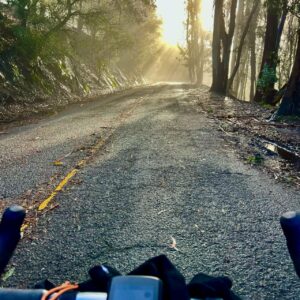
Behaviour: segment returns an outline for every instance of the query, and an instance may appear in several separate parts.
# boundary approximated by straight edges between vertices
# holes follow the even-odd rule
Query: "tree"
[[[283,36],[282,43],[283,47],[280,48],[279,55],[280,58],[278,68],[278,86],[280,87],[284,86],[288,82],[291,72],[295,58],[297,47],[297,40],[298,22],[297,17],[290,13],[287,17],[286,27]]]
[[[292,71],[288,82],[287,87],[280,105],[278,110],[276,113],[276,117],[291,115],[295,115],[300,116],[300,20],[299,18],[298,40],[297,49],[294,63]],[[300,17],[300,5],[299,3],[292,8],[297,12],[296,15]]]
[[[287,3],[285,0],[279,1],[267,0],[267,15],[263,57],[262,59],[260,71],[257,84],[256,93],[254,97],[254,101],[259,102],[267,102],[271,104],[276,93],[274,89],[275,84],[277,80],[276,74],[276,70],[278,62],[278,53],[281,36],[284,23],[287,11],[285,8]],[[280,13],[282,10],[281,23],[280,20]]]
[[[216,93],[226,94],[227,88],[228,77],[230,56],[231,50],[232,40],[235,28],[235,20],[236,16],[237,0],[232,0],[230,7],[228,33],[226,30],[224,15],[224,0],[215,0],[214,25],[213,37],[212,50],[212,66],[213,80],[211,88],[211,91],[218,92]]]
[[[186,29],[186,42],[187,46],[186,53],[187,66],[189,71],[190,81],[198,84],[202,84],[203,78],[204,58],[204,32],[201,23],[200,19],[201,9],[202,0],[187,0],[186,5],[187,14]]]
[[[10,81],[14,81],[15,77],[21,78],[25,86],[29,87],[31,82],[43,85],[45,91],[49,92],[47,80],[42,83],[41,76],[45,69],[50,70],[56,76],[65,76],[69,64],[81,69],[81,64],[93,71],[95,75],[102,75],[107,67],[116,69],[115,66],[122,69],[127,75],[140,74],[145,70],[145,65],[154,59],[160,35],[159,29],[160,23],[155,13],[155,7],[152,1],[142,0],[106,0],[102,1],[94,0],[8,0],[8,4],[1,4],[0,25],[0,71]],[[72,86],[80,85],[82,83],[78,82]]]
[[[245,7],[249,6],[248,5],[245,0],[239,0],[238,3],[237,13],[236,20],[235,30],[233,38],[232,46],[232,50],[230,62],[230,71],[231,73],[233,69],[236,62],[238,45],[242,34],[242,30],[245,24],[244,19],[245,21],[246,15],[246,11]],[[239,69],[236,76],[232,86],[231,88],[231,92],[232,96],[238,97],[238,93],[240,81],[240,74],[243,70]]]
[[[240,64],[242,53],[243,48],[246,36],[249,30],[251,23],[252,20],[255,14],[260,3],[260,0],[255,0],[253,7],[248,18],[241,36],[239,45],[237,51],[237,55],[234,67],[233,67],[231,75],[229,79],[228,78],[227,90],[227,94],[230,94],[230,91],[236,74],[240,65]]]
[[[256,51],[257,47],[257,30],[258,26],[259,8],[258,8],[253,18],[254,18],[251,26],[249,30],[249,35],[250,55],[250,93],[249,97],[250,101],[253,101],[255,93],[257,70],[256,72],[257,59],[257,55]]]

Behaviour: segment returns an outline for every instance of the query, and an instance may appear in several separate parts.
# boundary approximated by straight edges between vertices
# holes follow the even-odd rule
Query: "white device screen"
[[[135,300],[152,300],[153,298],[153,291],[150,289],[144,286],[143,288],[132,287],[128,286],[126,287],[122,286],[124,287],[119,287],[119,288],[115,290],[115,295],[117,299],[121,299],[128,300],[126,299]]]

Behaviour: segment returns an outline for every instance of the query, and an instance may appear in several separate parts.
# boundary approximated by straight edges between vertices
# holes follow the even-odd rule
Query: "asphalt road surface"
[[[201,90],[184,85],[171,85],[165,84],[136,89],[101,98],[97,101],[74,106],[36,123],[12,129],[0,136],[0,160],[1,166],[0,201],[7,202],[25,195],[37,195],[40,190],[49,194],[74,167],[78,172],[51,201],[44,212],[37,214],[38,222],[28,236],[23,239],[13,259],[14,274],[5,282],[6,286],[28,287],[41,279],[48,278],[57,283],[67,280],[80,281],[87,279],[87,270],[95,264],[107,263],[123,272],[129,271],[150,257],[165,253],[188,279],[198,272],[203,272],[213,275],[226,275],[233,279],[235,292],[246,299],[300,299],[300,282],[293,269],[278,220],[281,213],[300,208],[300,194],[292,188],[282,185],[257,169],[253,168],[237,158],[231,148],[222,140],[222,133],[213,122],[197,110],[197,99],[201,98]],[[172,245],[176,239],[176,250]],[[80,160],[82,165],[76,168]]]

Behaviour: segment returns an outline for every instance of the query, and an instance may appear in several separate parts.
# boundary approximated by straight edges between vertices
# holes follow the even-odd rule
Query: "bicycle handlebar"
[[[12,255],[20,239],[20,230],[25,217],[25,210],[19,206],[13,206],[6,209],[2,217],[0,225],[0,275],[2,274]],[[281,226],[287,241],[287,246],[297,274],[300,278],[300,211],[298,212],[288,212],[282,215],[280,219]],[[7,289],[0,289],[0,300],[40,300],[42,296],[46,291],[44,290],[29,290]],[[86,292],[88,293],[69,292],[59,297],[59,300],[107,300],[107,293],[98,293]],[[189,300],[197,300],[192,298]]]
[[[281,226],[283,231],[286,238],[287,246],[297,274],[299,278],[300,276],[300,212],[296,212],[293,211],[283,214],[280,220]]]
[[[12,206],[7,208],[4,213],[0,225],[0,274],[2,274],[12,255],[20,239],[20,230],[25,217],[25,210],[20,206]]]
[[[43,294],[47,292],[46,290],[32,290],[4,289],[0,289],[0,299],[3,300],[41,300]],[[88,292],[84,293],[69,292],[65,294],[64,294],[57,299],[62,300],[107,300],[107,295],[106,293],[102,293]]]
[[[25,218],[25,210],[20,206],[12,206],[7,208],[3,214],[2,219],[0,225],[0,275],[2,274],[9,261],[12,256],[21,236],[20,231],[22,225]],[[0,289],[0,300],[39,300],[42,298],[43,294],[47,292],[46,290],[39,290],[35,289],[31,290],[27,289]],[[80,292],[69,292],[60,296],[58,300],[107,300],[108,296],[106,293]],[[195,298],[190,300],[196,300]]]
[[[32,290],[4,289],[0,289],[0,299],[3,300],[40,300],[42,296],[46,291],[47,290]],[[70,292],[65,294],[64,294],[57,299],[60,300],[107,300],[107,294],[105,293],[93,292],[82,292],[78,293],[74,292]],[[192,298],[189,300],[197,300],[199,299]],[[219,300],[215,298],[214,298],[214,300]]]

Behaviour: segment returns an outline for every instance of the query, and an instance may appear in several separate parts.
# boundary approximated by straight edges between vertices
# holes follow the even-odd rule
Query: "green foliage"
[[[91,93],[91,89],[88,83],[84,83],[83,86],[83,90],[85,94],[85,95],[89,95]]]
[[[266,103],[262,102],[264,103],[261,103],[261,106],[267,109],[274,109],[274,105],[273,105]]]
[[[247,159],[247,163],[251,164],[252,165],[261,165],[263,163],[264,159],[260,154],[254,154],[256,155],[249,156]]]
[[[37,32],[33,32],[30,30],[21,26],[17,26],[19,25],[13,27],[13,31],[14,37],[16,42],[11,50],[12,54],[30,61],[37,58],[41,51],[42,43],[42,39],[41,35]]]
[[[20,79],[22,76],[20,72],[19,68],[16,64],[12,63],[11,66],[13,75],[13,79],[16,81]]]
[[[267,91],[269,87],[276,83],[278,79],[277,80],[276,69],[273,67],[271,67],[267,64],[265,64],[261,75],[259,79],[258,80],[257,86],[259,90],[263,92]]]
[[[289,10],[291,13],[299,18],[300,18],[300,5],[299,0],[294,0],[290,5]]]
[[[45,94],[51,95],[53,92],[53,82],[50,81],[48,77],[46,80],[41,72],[41,71],[37,65],[35,65],[31,68],[30,73],[30,78],[31,84],[32,82],[34,86],[38,86],[42,89]]]
[[[19,85],[23,88],[39,87],[47,94],[53,94],[58,81],[61,81],[66,88],[87,95],[91,93],[91,86],[79,77],[85,74],[77,74],[78,70],[91,70],[96,81],[99,74],[104,73],[108,65],[121,67],[125,73],[134,73],[141,74],[154,59],[159,47],[160,28],[161,22],[155,15],[154,0],[107,0],[103,1],[91,0],[50,0],[7,0],[7,4],[0,3],[0,69],[1,77],[15,85]],[[120,84],[117,79],[111,78],[110,83],[117,88]],[[77,69],[75,62],[82,63]]]
[[[14,9],[14,13],[16,18],[20,21],[20,24],[24,27],[26,27],[28,18],[29,18],[30,14],[31,1],[29,0],[8,0],[8,5]]]
[[[58,65],[62,76],[67,78],[68,79],[73,80],[71,79],[75,78],[75,75],[72,69],[70,62],[67,57],[64,57],[64,60],[59,59],[58,61]]]
[[[282,11],[282,10],[286,10],[288,11],[299,18],[300,18],[300,4],[299,0],[266,0],[265,2],[265,6],[271,7],[274,10],[278,12],[279,15]]]

